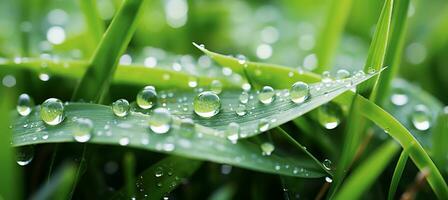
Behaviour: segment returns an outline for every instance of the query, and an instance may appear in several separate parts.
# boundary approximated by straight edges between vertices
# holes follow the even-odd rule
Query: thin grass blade
[[[389,190],[388,196],[388,200],[393,200],[397,189],[404,170],[408,159],[409,155],[407,151],[402,151],[402,152],[397,163],[393,174],[392,179]]]

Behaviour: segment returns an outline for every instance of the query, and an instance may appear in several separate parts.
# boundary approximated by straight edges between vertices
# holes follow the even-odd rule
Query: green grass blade
[[[378,103],[381,105],[390,89],[392,80],[396,75],[399,69],[401,59],[405,41],[405,36],[407,25],[408,14],[409,6],[409,0],[394,0],[393,5],[393,9],[390,34],[390,40],[389,44],[387,48],[387,53],[384,62],[385,65],[388,66],[381,74],[378,81],[376,92],[377,93],[373,98],[374,102]]]
[[[74,93],[73,100],[77,100],[81,99],[88,101],[100,102],[102,97],[108,90],[108,88],[113,76],[120,57],[126,48],[136,28],[139,10],[140,11],[144,0],[125,0],[121,7],[109,26],[96,50],[88,68]]]
[[[188,84],[192,75],[177,71],[158,68],[148,68],[142,65],[129,65],[123,66],[117,66],[116,72],[112,80],[114,84],[147,85],[152,85],[159,89],[170,89],[174,88],[184,90],[191,90]],[[57,76],[72,79],[80,79],[85,72],[88,66],[88,62],[84,61],[74,61],[62,60],[58,61],[41,59],[30,59],[18,64],[14,63],[12,60],[4,63],[0,63],[0,68],[7,69],[23,69],[30,70],[37,73],[45,73],[51,76]],[[223,84],[224,88],[231,88],[235,89],[241,87],[241,84],[230,81],[221,77],[213,77],[197,76],[196,79],[198,83],[198,87],[208,87],[213,80],[218,80]],[[47,66],[44,70],[41,66],[43,65]],[[168,79],[162,78],[164,77],[171,77]]]
[[[72,185],[75,179],[76,173],[76,166],[72,164],[65,164],[51,177],[50,181],[37,191],[37,193],[32,196],[31,199],[35,200],[58,199],[68,199],[72,188]]]
[[[86,44],[90,45],[89,46],[88,51],[89,49],[88,55],[91,55],[101,39],[105,29],[104,24],[102,20],[99,15],[97,5],[97,1],[87,0],[79,0],[79,3],[82,11],[84,15],[86,25],[87,33],[89,40]]]
[[[394,8],[394,0],[386,0],[382,9],[373,38],[370,46],[365,65],[364,70],[365,72],[374,71],[379,71],[384,65],[388,44],[390,40],[390,28],[391,24],[392,12]],[[378,75],[374,79],[370,80],[363,84],[358,88],[360,93],[364,95],[369,96],[374,98],[376,96]]]
[[[171,191],[173,190],[186,179],[188,178],[201,166],[202,162],[185,158],[174,156],[170,156],[158,162],[139,174],[135,183],[137,187],[137,192],[133,196],[134,198],[139,199],[161,199]],[[123,189],[116,194],[115,199],[121,199],[125,198],[125,193]]]
[[[445,173],[448,173],[448,169],[447,165],[448,163],[447,152],[446,148],[448,145],[448,107],[445,107],[444,109],[439,115],[436,121],[434,128],[432,132],[433,136],[432,137],[432,145],[433,143],[432,152],[432,157],[434,161],[441,170],[445,168]]]
[[[10,145],[12,130],[9,128],[10,124],[10,120],[9,116],[4,116],[0,118],[0,158],[1,162],[0,166],[0,170],[2,173],[0,180],[0,199],[21,199],[21,177],[16,162],[15,153],[14,149]],[[11,109],[12,105],[9,98],[11,95],[9,90],[4,89],[4,87],[0,85],[0,96],[2,97],[2,101],[0,103],[0,113],[4,113]]]
[[[233,195],[234,195],[236,191],[236,187],[232,184],[226,184],[217,190],[213,192],[211,196],[207,199],[210,200],[224,200],[233,199]]]
[[[376,151],[356,169],[353,172],[347,179],[345,183],[335,196],[334,200],[353,199],[359,199],[362,195],[368,188],[377,178],[386,167],[391,160],[399,149],[399,145],[397,145],[395,141],[389,141],[384,144],[378,147]]]
[[[134,188],[135,182],[135,156],[131,153],[129,152],[125,154],[123,162],[124,169],[125,173],[124,172],[125,186],[125,190],[126,198],[131,199],[133,196],[134,198],[135,190],[135,186]]]
[[[389,190],[388,196],[388,200],[393,200],[400,180],[405,167],[409,156],[407,151],[402,151],[396,166],[393,174],[392,179]]]
[[[318,65],[314,72],[321,73],[326,70],[331,69],[332,61],[334,57],[335,51],[339,43],[341,37],[343,33],[346,22],[352,6],[352,0],[332,0],[327,13],[325,24],[323,28],[320,33],[316,47],[316,53],[318,60]]]
[[[249,169],[269,173],[300,177],[320,177],[326,174],[312,159],[302,152],[293,153],[278,146],[271,156],[263,156],[260,147],[261,143],[254,139],[249,138],[239,140],[235,145],[225,137],[224,131],[210,128],[197,124],[189,130],[182,127],[182,122],[175,116],[169,133],[163,134],[156,134],[148,128],[149,115],[136,112],[132,112],[125,118],[117,119],[109,106],[81,103],[72,103],[65,106],[65,119],[63,123],[55,127],[49,127],[44,125],[39,116],[39,110],[37,106],[34,113],[29,116],[16,118],[16,122],[13,126],[14,133],[13,146],[19,146],[44,143],[74,142],[73,136],[74,128],[78,125],[73,121],[73,117],[91,119],[94,123],[93,135],[88,143],[120,145],[126,145],[131,147],[154,151],[220,163],[224,163]],[[287,165],[305,169],[294,173],[294,168],[276,167]],[[32,128],[24,128],[23,124],[33,124]],[[50,136],[45,139],[44,135]]]

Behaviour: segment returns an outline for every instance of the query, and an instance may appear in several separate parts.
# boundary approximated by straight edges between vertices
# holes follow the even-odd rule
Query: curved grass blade
[[[100,41],[104,32],[105,29],[104,24],[101,19],[98,12],[97,3],[96,1],[86,0],[79,0],[79,3],[84,15],[86,24],[87,34],[89,38],[89,42],[85,43],[90,46],[88,47],[90,48],[85,48],[89,50],[88,55],[92,54],[96,46]]]
[[[392,179],[389,190],[388,196],[388,200],[393,200],[397,189],[398,185],[407,162],[409,156],[407,151],[402,151],[394,171]]]
[[[129,152],[125,154],[123,162],[124,169],[125,173],[124,172],[125,186],[125,190],[124,190],[126,195],[124,196],[129,199],[130,199],[135,196],[135,186],[134,188],[135,182],[135,156],[130,152]]]
[[[150,116],[136,112],[131,112],[126,118],[117,118],[112,112],[111,107],[94,104],[76,103],[70,103],[65,108],[66,117],[63,123],[55,127],[46,126],[39,118],[39,109],[27,117],[17,117],[13,128],[14,132],[13,146],[20,146],[33,144],[63,142],[74,142],[73,136],[74,128],[78,125],[73,121],[73,117],[90,119],[95,123],[89,143],[123,145],[149,150],[220,163],[224,163],[263,172],[310,178],[324,176],[325,172],[312,160],[305,155],[291,155],[291,153],[280,148],[275,150],[271,156],[263,156],[260,147],[260,143],[255,140],[247,139],[238,141],[236,145],[226,139],[222,132],[196,124],[194,127],[186,128],[178,118],[173,118],[173,122],[169,133],[162,135],[153,133],[148,127],[147,123]],[[294,167],[304,169],[294,174]],[[292,166],[288,168],[280,167],[287,165]],[[23,128],[24,124],[28,124],[28,128]]]
[[[158,162],[139,174],[135,183],[137,191],[131,198],[142,199],[152,199],[156,200],[161,199],[171,191],[175,189],[178,185],[191,176],[200,166],[202,162],[197,160],[193,160],[176,156],[169,156]],[[121,199],[126,198],[126,193],[124,189],[121,189],[113,199]]]
[[[219,188],[211,194],[211,196],[207,199],[212,200],[224,200],[233,199],[233,197],[236,191],[236,186],[230,183]]]
[[[35,194],[31,197],[32,200],[36,200],[57,199],[65,199],[69,198],[69,195],[72,188],[72,185],[75,179],[76,173],[76,166],[72,164],[65,164],[51,177],[50,181],[46,184]]]
[[[330,69],[334,55],[336,49],[342,34],[344,30],[345,25],[352,6],[352,0],[332,0],[330,5],[328,11],[324,28],[320,32],[316,49],[316,53],[318,60],[318,66],[314,71],[317,73],[321,73],[326,70]]]
[[[73,100],[77,100],[81,99],[88,101],[100,102],[103,94],[107,92],[121,54],[122,54],[130,41],[133,34],[136,28],[139,11],[140,11],[144,0],[125,0],[104,35],[90,62],[89,66],[77,88],[73,96]]]
[[[395,141],[389,141],[384,144],[378,147],[376,151],[356,169],[354,171],[347,179],[345,183],[335,196],[334,200],[351,199],[359,199],[364,191],[370,186],[386,167],[391,160],[399,149],[399,145],[397,145]]]
[[[432,157],[434,161],[441,170],[443,170],[444,169],[446,174],[448,174],[448,162],[447,153],[448,155],[446,148],[448,145],[448,107],[445,107],[442,112],[441,111],[436,121],[435,126],[432,132]]]
[[[208,87],[213,80],[218,80],[222,83],[224,88],[232,88],[234,89],[242,87],[240,83],[236,83],[220,77],[215,77],[193,76],[185,73],[159,68],[148,68],[142,65],[123,65],[117,67],[116,72],[113,77],[112,82],[118,84],[145,85],[152,85],[159,89],[170,89],[174,88],[182,90],[191,90],[191,88],[188,84],[192,77],[198,82],[198,87]],[[53,60],[39,59],[30,59],[25,59],[20,63],[15,63],[12,61],[7,61],[3,63],[0,63],[0,68],[13,69],[26,69],[31,70],[37,73],[45,73],[51,76],[59,76],[74,79],[80,79],[86,71],[89,62],[83,61]]]

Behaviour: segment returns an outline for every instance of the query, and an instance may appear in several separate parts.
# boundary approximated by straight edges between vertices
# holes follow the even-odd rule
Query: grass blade
[[[398,185],[407,162],[409,156],[407,151],[402,151],[394,171],[392,179],[389,190],[388,196],[388,200],[393,200],[397,189]]]
[[[97,1],[87,0],[79,0],[80,7],[83,12],[85,19],[87,33],[89,40],[90,41],[85,44],[89,45],[89,48],[85,48],[89,50],[89,51],[87,55],[91,55],[93,52],[95,48],[100,41],[104,32],[105,29],[104,24],[99,15],[97,5]]]
[[[370,186],[386,167],[391,160],[399,149],[399,145],[396,144],[395,141],[389,141],[377,148],[377,150],[366,160],[349,176],[339,192],[336,195],[334,199],[336,200],[349,199],[359,199],[364,191]]]
[[[87,70],[77,88],[73,96],[73,100],[77,100],[81,99],[88,101],[100,102],[102,97],[107,91],[120,57],[129,43],[136,28],[138,16],[143,0],[125,0],[104,35],[99,45],[96,50]]]
[[[135,183],[137,187],[137,192],[133,196],[134,198],[139,199],[161,199],[171,191],[175,189],[182,182],[189,177],[201,166],[202,162],[185,158],[174,156],[170,156],[158,162],[139,174]],[[120,199],[125,198],[125,193],[123,189],[116,194],[115,199]]]
[[[125,190],[126,198],[131,199],[132,197],[136,197],[134,196],[135,192],[135,186],[134,188],[135,182],[135,158],[133,154],[129,152],[125,154],[123,162],[124,168],[125,174],[124,172],[125,178],[124,176],[125,182]]]
[[[323,30],[321,30],[318,40],[316,49],[316,53],[318,60],[318,65],[314,72],[321,73],[326,70],[330,69],[336,48],[343,33],[346,22],[352,6],[352,0],[332,0],[328,10],[328,12]]]
[[[446,148],[448,145],[448,107],[445,107],[441,113],[439,115],[436,121],[435,126],[432,132],[433,136],[432,137],[432,157],[434,161],[440,169],[444,169],[446,174],[447,172],[448,174],[448,169],[447,165],[448,163],[447,152]]]
[[[69,198],[69,195],[71,191],[73,182],[74,182],[76,174],[76,166],[72,164],[65,164],[54,174],[48,183],[38,190],[39,191],[30,198],[34,200],[58,199],[65,199]]]
[[[21,194],[20,190],[21,186],[21,177],[16,163],[15,152],[10,143],[12,135],[11,129],[9,128],[10,124],[10,119],[8,115],[0,118],[0,158],[1,162],[0,167],[0,171],[2,172],[2,176],[0,180],[0,199],[21,199]],[[8,112],[12,108],[9,96],[12,96],[9,90],[4,89],[4,87],[0,85],[0,96],[4,97],[0,104],[0,113]]]

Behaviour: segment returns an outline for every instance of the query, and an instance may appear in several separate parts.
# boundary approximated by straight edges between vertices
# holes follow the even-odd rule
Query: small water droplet
[[[85,118],[77,118],[75,121],[76,124],[73,131],[73,136],[76,141],[79,142],[83,143],[89,141],[91,138],[93,128],[93,124],[92,120]]]
[[[207,91],[203,91],[205,92],[202,92],[194,98],[193,106],[194,108],[194,112],[198,115],[204,118],[210,118],[218,114],[221,106],[221,102],[219,97],[213,92]]]
[[[34,158],[34,154],[35,150],[34,151],[34,146],[22,146],[16,148],[16,161],[20,166],[24,166],[29,164],[33,159]]]
[[[322,163],[325,169],[327,170],[331,170],[332,168],[332,164],[331,160],[327,159],[324,159],[324,161]]]
[[[319,107],[318,112],[318,119],[320,124],[327,129],[333,129],[337,127],[340,123],[342,116],[342,111],[340,107],[337,104],[330,102]]]
[[[341,80],[347,78],[351,77],[350,76],[350,72],[349,71],[344,69],[341,69],[337,71],[336,74],[336,79]]]
[[[54,98],[50,98],[43,102],[41,106],[40,114],[41,118],[46,124],[51,125],[56,125],[60,123],[64,120],[64,106],[61,100]]]
[[[430,120],[430,114],[428,109],[425,105],[419,104],[414,107],[414,110],[411,116],[411,120],[414,126],[417,130],[424,131],[429,129],[431,125]]]
[[[273,88],[269,86],[264,86],[259,92],[258,96],[258,100],[264,104],[269,104],[273,102],[275,97],[275,92]]]
[[[220,94],[222,91],[223,84],[218,80],[213,80],[211,83],[210,87],[211,91],[217,94]]]
[[[322,74],[322,82],[324,83],[328,83],[332,81],[330,72],[328,71],[324,71]]]
[[[235,111],[238,116],[243,116],[247,113],[246,108],[247,107],[243,104],[239,104],[237,108],[236,107]]]
[[[332,181],[332,178],[328,177],[325,177],[325,181],[328,183],[332,183],[333,179]]]
[[[155,177],[162,177],[163,175],[163,168],[159,166],[160,167],[156,167],[155,173]]]
[[[188,85],[189,87],[194,88],[198,86],[197,78],[195,77],[189,77],[188,80]]]
[[[130,141],[128,137],[121,137],[119,140],[119,144],[122,146],[127,146],[128,145]]]
[[[249,99],[249,93],[245,91],[243,91],[239,97],[239,101],[243,104],[244,104],[248,103]]]
[[[259,122],[258,126],[258,130],[261,132],[267,131],[268,130],[270,125],[268,120],[266,119],[261,119]]]
[[[150,127],[152,131],[158,134],[162,134],[166,133],[170,130],[172,119],[170,112],[166,109],[164,108],[156,108],[152,113],[149,122]]]
[[[21,116],[27,116],[31,113],[32,109],[33,104],[34,105],[33,101],[29,95],[24,93],[19,96],[18,101],[16,108],[18,112]]]
[[[112,106],[112,110],[115,115],[119,117],[123,117],[127,115],[128,114],[130,109],[130,105],[128,101],[125,99],[119,99],[114,102],[113,102]]]
[[[236,144],[238,139],[239,139],[239,128],[240,128],[239,124],[238,124],[234,122],[230,122],[225,132],[225,134],[228,140],[229,140],[234,144]]]
[[[190,118],[184,118],[186,119],[182,119],[181,122],[180,129],[182,130],[182,134],[186,137],[192,137],[194,133],[195,129],[195,125],[192,119]]]
[[[406,104],[409,100],[408,101],[408,96],[406,94],[400,93],[395,93],[391,95],[391,101],[394,105],[398,106],[402,106]]]
[[[243,65],[246,64],[247,60],[247,58],[243,55],[240,54],[236,56],[237,59],[239,64]]]
[[[299,82],[294,83],[291,88],[289,93],[290,95],[291,100],[295,103],[299,104],[304,102],[309,98],[310,94],[310,92],[308,84],[299,81]]]
[[[149,109],[156,105],[157,100],[157,96],[156,89],[152,86],[146,86],[137,94],[136,101],[138,106],[143,109]]]
[[[272,143],[266,142],[262,144],[261,143],[260,147],[262,151],[262,155],[266,156],[270,156],[273,151],[275,150],[275,146]]]

